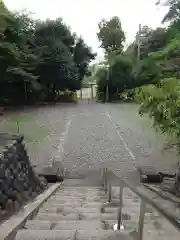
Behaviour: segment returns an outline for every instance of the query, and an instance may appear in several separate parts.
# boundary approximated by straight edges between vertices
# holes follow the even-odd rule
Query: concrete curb
[[[29,203],[15,215],[11,217],[1,225],[0,226],[0,240],[13,240],[18,230],[23,227],[26,221],[32,218],[36,215],[38,210],[42,205],[50,196],[56,192],[59,187],[60,187],[61,183],[56,183],[51,186],[44,192],[37,197],[36,198],[33,202]]]

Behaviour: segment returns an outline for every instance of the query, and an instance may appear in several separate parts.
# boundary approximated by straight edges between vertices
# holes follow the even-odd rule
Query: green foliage
[[[78,69],[78,72],[80,80],[81,80],[85,77],[83,76],[88,76],[89,74],[88,66],[91,60],[95,59],[96,54],[92,52],[90,48],[87,46],[82,38],[78,38],[77,40],[76,38],[76,43],[75,47],[73,51],[74,51],[74,60]]]
[[[140,87],[136,88],[136,94],[135,98],[137,102],[142,103],[139,112],[140,114],[147,113],[153,119],[154,127],[158,130],[167,135],[169,140],[167,146],[176,148],[179,155],[180,155],[180,99],[180,83],[179,79],[180,65],[180,0],[169,0],[165,3],[170,7],[162,22],[171,22],[167,29],[160,31],[157,29],[152,32],[146,47],[146,54],[142,55],[141,61],[141,65],[136,78],[137,82],[141,79]],[[174,190],[180,192],[180,167],[178,167],[175,181]],[[148,85],[143,86],[144,80]],[[153,38],[153,32],[154,32],[156,38]],[[145,64],[145,68],[141,67]],[[157,30],[160,34],[157,35]]]
[[[98,70],[96,76],[98,88],[99,96],[105,99],[106,90],[108,86],[109,101],[116,100],[114,99],[119,99],[119,94],[123,92],[125,88],[126,89],[132,88],[134,84],[133,79],[132,71],[133,63],[131,56],[130,58],[132,52],[134,52],[133,46],[130,50],[130,53],[124,54],[123,49],[123,44],[125,40],[125,35],[122,29],[121,22],[118,17],[113,17],[109,20],[104,19],[98,24],[99,30],[97,35],[101,43],[101,46],[105,52],[105,57],[106,61],[104,62],[104,66]]]
[[[158,29],[148,31],[148,33],[144,34],[143,39],[142,37],[141,48],[141,59],[142,59],[149,56],[147,55],[152,52],[155,52],[160,50],[165,46],[167,42],[166,35],[166,29],[164,28],[156,28]]]
[[[129,89],[133,88],[134,84],[132,73],[132,65],[130,61],[122,56],[116,56],[116,57],[113,62],[109,67],[105,67],[101,68],[97,71],[96,76],[98,88],[98,92],[100,92],[105,98],[106,87],[108,83],[109,98],[109,101],[116,100],[114,99],[119,99],[119,93],[123,93],[124,89]]]
[[[106,83],[107,78],[108,70],[102,67],[101,69],[100,67],[96,73],[96,76],[98,88],[98,92],[103,92],[105,91]]]
[[[107,58],[110,53],[115,53],[116,55],[120,54],[123,50],[123,43],[125,40],[125,35],[123,30],[122,29],[121,22],[119,18],[117,17],[113,17],[109,20],[107,20],[103,19],[99,24],[99,30],[97,34],[98,37],[101,43],[101,47],[104,49],[107,56]]]
[[[180,100],[179,102],[180,94],[180,85],[179,81],[175,78],[168,78],[160,81],[161,82],[157,85],[151,85],[144,87],[143,88],[140,95],[141,95],[141,99],[142,103],[140,110],[140,112],[144,113],[147,112],[152,119],[153,117],[154,125],[155,127],[165,133],[171,136],[171,139],[170,144],[177,142],[176,143],[178,148],[179,154],[180,152],[180,145],[179,141],[180,137],[180,125],[179,121],[180,115]]]
[[[159,78],[161,74],[161,69],[157,63],[151,58],[145,58],[144,60],[140,62],[140,65],[138,70],[137,73],[134,84],[134,87],[136,87],[152,83],[154,83],[158,82]]]
[[[131,84],[133,84],[132,77],[132,66],[130,62],[125,58],[121,57],[123,56],[118,56],[114,61],[114,62],[110,68],[109,70],[110,72],[110,78],[109,82],[110,87],[113,87],[118,88],[118,92],[122,92],[121,93],[125,90],[124,89],[132,88]]]
[[[167,12],[162,21],[162,23],[169,22],[173,22],[175,20],[180,19],[180,0],[166,0],[165,3],[163,1],[162,5],[168,6],[169,8],[168,12]],[[158,1],[157,4],[158,5],[162,3],[160,2],[162,1]]]
[[[41,97],[48,100],[54,100],[60,91],[67,89],[74,91],[80,88],[82,83],[84,76],[88,74],[88,66],[91,60],[95,59],[95,55],[91,50],[84,42],[82,38],[77,38],[75,34],[71,32],[70,28],[64,23],[62,19],[39,21],[33,20],[29,13],[24,11],[20,12],[11,12],[7,10],[3,3],[0,3],[0,29],[1,33],[0,38],[0,71],[1,77],[0,100],[1,103],[9,102],[11,104],[34,102],[41,99]]]

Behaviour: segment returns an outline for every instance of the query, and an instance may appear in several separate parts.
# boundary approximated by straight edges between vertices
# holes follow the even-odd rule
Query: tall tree
[[[82,38],[76,38],[75,42],[76,42],[75,46],[73,50],[73,53],[74,61],[78,69],[79,77],[81,81],[84,77],[85,76],[89,75],[88,64],[89,66],[90,61],[95,59],[96,54],[92,52],[92,50],[87,46]]]
[[[125,40],[125,34],[122,28],[121,22],[119,18],[115,16],[114,18],[113,16],[110,20],[106,20],[104,19],[98,24],[99,30],[97,34],[98,38],[101,43],[101,46],[104,50],[107,57],[112,57],[109,55],[117,55],[122,53],[124,47],[123,44]]]
[[[3,94],[1,96],[5,97],[10,96],[8,97],[16,99],[19,101],[27,101],[28,88],[36,78],[29,69],[30,65],[29,64],[35,61],[35,56],[29,49],[27,41],[27,36],[25,39],[25,34],[22,34],[20,22],[18,20],[16,15],[9,12],[6,26],[2,32],[4,37],[1,41],[0,49],[1,55],[1,77],[3,89],[2,87]]]

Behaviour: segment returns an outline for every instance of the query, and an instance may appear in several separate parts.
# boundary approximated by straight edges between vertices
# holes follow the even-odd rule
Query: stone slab
[[[52,221],[67,220],[78,220],[79,218],[78,214],[76,213],[70,213],[66,215],[51,213],[41,213],[37,214],[37,215],[35,219],[38,220],[47,220]]]
[[[15,240],[74,240],[74,237],[76,232],[75,230],[65,231],[61,231],[43,230],[22,230],[17,233]]]
[[[48,230],[33,230],[35,231],[27,230],[23,230],[19,231],[15,239],[16,240],[75,240],[73,239],[80,240],[94,239],[101,240],[107,240],[111,239],[116,240],[132,240],[132,239],[128,233],[123,232],[108,230],[93,231],[89,230],[90,231],[85,231],[77,230],[79,231],[69,230],[65,230],[61,231],[57,230],[56,231]]]

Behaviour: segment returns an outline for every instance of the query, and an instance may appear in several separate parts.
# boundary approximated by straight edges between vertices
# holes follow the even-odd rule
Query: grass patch
[[[41,141],[47,136],[50,129],[44,125],[42,125],[37,121],[36,114],[32,112],[28,113],[24,112],[22,113],[13,114],[12,116],[11,116],[1,124],[0,131],[2,132],[19,133],[24,135],[26,140],[32,142],[39,142]]]

